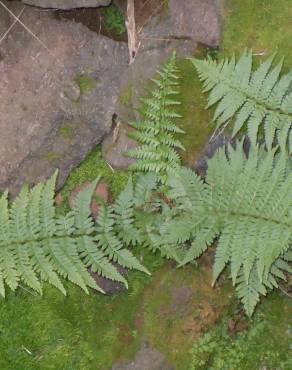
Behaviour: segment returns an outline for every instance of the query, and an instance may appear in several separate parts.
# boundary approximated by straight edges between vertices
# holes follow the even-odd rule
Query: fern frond
[[[165,243],[176,244],[186,241],[188,246],[181,264],[187,263],[200,256],[213,242],[214,238],[218,238],[213,271],[214,283],[225,268],[230,265],[233,284],[238,285],[238,292],[248,314],[251,314],[261,295],[277,285],[277,279],[284,277],[284,271],[290,272],[292,229],[292,180],[290,159],[282,152],[277,155],[277,148],[266,152],[257,146],[252,146],[247,158],[244,152],[242,142],[238,142],[236,148],[229,147],[227,156],[224,148],[219,150],[217,154],[208,162],[208,169],[205,184],[194,174],[189,170],[182,169],[172,178],[168,180],[169,194],[174,204],[172,218],[162,232]]]
[[[173,120],[182,117],[171,109],[180,103],[173,98],[178,94],[175,87],[178,85],[177,78],[178,80],[175,54],[173,54],[167,63],[161,69],[158,73],[159,78],[153,80],[156,88],[150,92],[150,97],[142,99],[143,105],[141,110],[142,120],[138,122],[131,123],[132,127],[136,129],[136,132],[130,134],[131,138],[135,139],[141,146],[132,150],[129,150],[126,154],[131,157],[137,159],[136,163],[130,166],[130,170],[137,172],[148,172],[152,171],[159,174],[160,180],[164,182],[169,173],[174,171],[180,163],[180,158],[176,151],[178,149],[184,150],[183,145],[175,138],[174,134],[183,132],[173,122]]]
[[[6,283],[13,291],[22,282],[38,293],[42,294],[42,283],[46,281],[53,285],[66,295],[66,292],[60,278],[65,278],[78,285],[87,293],[89,293],[88,287],[103,292],[101,288],[96,285],[88,270],[94,271],[104,277],[127,284],[125,279],[111,262],[117,262],[126,267],[139,270],[148,273],[147,269],[128,251],[124,249],[123,241],[127,240],[128,244],[138,242],[138,234],[134,233],[133,198],[132,190],[126,189],[115,206],[116,213],[114,217],[112,207],[105,207],[96,226],[92,218],[90,207],[91,199],[98,180],[93,181],[91,185],[78,194],[75,200],[73,210],[62,216],[57,216],[54,203],[54,191],[57,174],[56,172],[47,182],[38,184],[30,190],[25,185],[10,207],[6,191],[0,198],[0,294],[5,297],[5,287]]]
[[[234,56],[230,60],[226,59],[218,63],[209,59],[205,60],[191,59],[196,68],[200,78],[204,83],[204,91],[209,92],[208,107],[217,104],[214,119],[219,127],[233,119],[234,123],[233,136],[245,125],[249,136],[253,144],[257,142],[260,126],[264,126],[264,134],[267,147],[271,148],[276,135],[279,144],[283,149],[287,146],[292,124],[292,93],[290,89],[292,78],[292,71],[280,77],[282,68],[283,60],[273,67],[274,55],[261,64],[256,71],[252,72],[252,52],[245,51],[236,64]]]

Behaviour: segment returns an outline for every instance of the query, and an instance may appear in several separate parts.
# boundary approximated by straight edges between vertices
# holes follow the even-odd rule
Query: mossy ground
[[[137,255],[143,255],[144,262],[153,274],[152,278],[136,272],[129,274],[129,291],[112,297],[93,293],[87,297],[78,287],[66,283],[68,296],[64,297],[52,287],[46,287],[42,299],[23,288],[0,300],[0,370],[29,370],[36,369],[109,370],[113,362],[133,357],[143,338],[147,337],[152,345],[165,354],[178,370],[191,370],[194,354],[191,350],[205,331],[214,336],[218,350],[210,349],[206,351],[202,369],[211,369],[213,365],[224,359],[223,369],[289,369],[289,350],[291,351],[291,315],[292,307],[288,297],[278,291],[264,299],[251,323],[245,319],[247,334],[241,362],[234,367],[231,361],[238,354],[233,351],[241,334],[235,333],[224,349],[217,340],[221,341],[221,332],[227,330],[228,322],[238,316],[238,304],[228,280],[215,289],[210,289],[210,264],[205,260],[198,269],[194,266],[176,270],[170,263],[164,264],[160,258],[142,250],[136,250]],[[291,0],[226,0],[224,9],[225,23],[224,38],[217,57],[229,56],[235,51],[238,55],[245,46],[253,49],[256,54],[270,54],[277,50],[280,56],[285,56],[286,68],[292,64],[291,40],[292,36],[292,11]],[[180,113],[185,117],[180,122],[187,135],[182,139],[188,151],[182,155],[185,163],[191,164],[213,128],[211,123],[212,112],[203,110],[207,100],[201,93],[201,86],[189,61],[180,61],[182,89]],[[127,176],[125,172],[113,172],[101,157],[100,147],[97,147],[78,168],[73,171],[61,193],[66,198],[75,185],[102,175],[108,184],[114,198],[126,183]],[[251,331],[262,321],[265,328],[252,335]],[[62,208],[67,208],[65,201]]]

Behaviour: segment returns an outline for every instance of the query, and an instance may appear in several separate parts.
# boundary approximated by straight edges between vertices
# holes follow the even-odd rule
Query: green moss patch
[[[190,350],[195,340],[199,338],[203,331],[212,326],[214,326],[217,320],[230,305],[232,300],[233,294],[231,284],[227,283],[220,288],[212,289],[211,284],[212,276],[211,265],[208,259],[203,258],[199,269],[192,265],[182,269],[175,269],[168,264],[154,275],[151,285],[147,287],[143,299],[143,304],[140,319],[143,315],[143,335],[148,338],[152,346],[156,348],[164,354],[172,364],[175,364],[177,370],[187,370],[191,359]]]
[[[292,8],[290,0],[243,0],[226,0],[224,10],[224,24],[223,41],[221,46],[219,56],[231,56],[234,51],[237,55],[241,53],[244,48],[251,48],[260,58],[278,52],[280,56],[284,56],[287,64],[292,66],[291,34],[292,36]]]
[[[192,64],[189,60],[183,59],[179,61],[178,65],[180,72],[180,93],[176,99],[182,103],[178,107],[177,111],[182,117],[177,123],[181,129],[185,130],[185,134],[180,135],[180,139],[186,150],[187,151],[181,153],[183,159],[183,163],[187,165],[192,165],[198,156],[208,139],[214,128],[212,124],[212,118],[213,114],[211,110],[205,110],[206,100],[201,91],[201,84],[199,80]]]
[[[79,87],[81,94],[85,94],[90,92],[96,88],[97,82],[95,79],[90,76],[86,74],[85,74],[78,76],[75,80]]]

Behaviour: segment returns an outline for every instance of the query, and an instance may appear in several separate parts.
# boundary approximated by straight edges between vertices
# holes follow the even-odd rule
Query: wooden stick
[[[131,65],[134,61],[138,51],[139,45],[137,38],[135,19],[135,11],[134,0],[128,0],[127,3],[127,19],[125,23],[126,25],[128,37],[129,62]]]

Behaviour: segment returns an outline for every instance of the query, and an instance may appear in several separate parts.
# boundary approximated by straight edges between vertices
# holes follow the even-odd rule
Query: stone
[[[140,97],[145,95],[144,87],[149,84],[149,79],[153,77],[159,65],[165,62],[174,50],[176,50],[178,57],[193,56],[199,43],[213,47],[218,47],[220,40],[220,14],[218,0],[186,0],[182,1],[172,0],[168,0],[167,6],[163,0],[135,0],[135,12],[140,44],[136,58],[123,75],[121,93],[117,102],[116,111],[117,115],[121,121],[126,122],[139,119],[139,114],[137,110],[140,105]],[[125,3],[121,0],[115,0],[116,5],[124,12],[126,11]]]
[[[112,370],[175,370],[175,366],[171,365],[166,361],[165,356],[156,349],[151,346],[147,341],[143,342],[141,347],[137,353],[132,361],[125,363],[117,363],[112,366]]]
[[[109,195],[107,183],[101,182],[99,183],[98,183],[94,192],[93,195],[90,207],[92,216],[96,219],[98,215],[101,203],[107,203],[109,199]],[[72,210],[73,209],[75,200],[77,196],[80,192],[84,190],[91,184],[89,181],[85,181],[85,182],[81,184],[76,186],[71,192],[68,199],[69,206]]]
[[[108,295],[112,295],[120,293],[125,291],[126,289],[125,285],[123,283],[111,280],[103,277],[98,274],[91,271],[89,271],[91,275],[94,279],[99,287]],[[121,266],[116,264],[117,263],[113,263],[113,264],[121,275],[125,277],[127,277],[129,271]]]
[[[225,135],[221,133],[215,136],[210,138],[203,148],[196,161],[191,167],[195,172],[203,177],[205,176],[207,171],[208,165],[207,166],[208,159],[212,158],[219,148],[224,147],[227,152],[228,145],[236,146],[236,140],[229,135]],[[244,146],[243,144],[244,154],[248,155],[250,148],[250,139],[246,136],[244,140]]]
[[[43,8],[65,9],[84,8],[94,7],[107,6],[111,3],[111,0],[69,0],[71,1],[65,0],[20,0],[25,4]]]
[[[125,152],[138,146],[137,142],[129,137],[128,134],[133,131],[132,127],[126,124],[122,123],[118,123],[112,131],[105,138],[102,143],[102,154],[103,158],[112,168],[117,169],[127,169],[132,163],[136,160],[125,155]]]
[[[50,177],[57,167],[59,171],[57,188],[61,187],[72,169],[82,161],[85,157],[110,131],[116,102],[119,94],[122,74],[127,68],[127,45],[96,34],[80,24],[53,19],[50,13],[27,7],[23,13],[21,19],[41,41],[37,40],[20,25],[16,24],[0,45],[0,130],[0,191],[7,189],[15,195],[23,183],[33,184]],[[20,2],[5,2],[16,15],[24,7]],[[7,24],[11,25],[14,19],[10,16]]]

